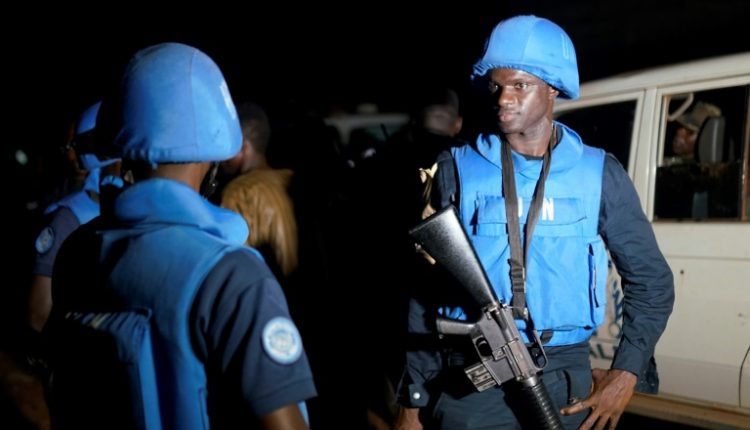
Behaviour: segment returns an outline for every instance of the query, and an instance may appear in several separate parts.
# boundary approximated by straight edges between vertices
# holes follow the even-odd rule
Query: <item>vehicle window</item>
[[[397,132],[402,125],[397,123],[389,124],[383,123],[362,127],[353,128],[350,132],[348,139],[349,145],[361,146],[382,145],[396,132]]]
[[[390,137],[406,124],[409,118],[406,113],[386,113],[382,114],[346,115],[326,118],[325,123],[335,131],[338,138],[338,150],[350,165],[354,166],[360,161],[374,156],[383,146]]]
[[[748,85],[706,91],[666,95],[664,105],[668,108],[662,135],[664,139],[661,162],[657,170],[654,214],[656,219],[699,220],[713,219],[724,220],[747,220],[747,188],[743,186],[743,172],[747,151]]]
[[[627,168],[629,159],[630,147],[632,136],[634,116],[636,107],[636,100],[593,106],[562,112],[555,118],[560,122],[568,126],[578,133],[586,144],[601,148],[611,153]]]

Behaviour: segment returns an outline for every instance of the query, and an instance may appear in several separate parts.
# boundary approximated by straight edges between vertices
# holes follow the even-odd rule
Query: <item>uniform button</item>
[[[421,393],[417,392],[414,392],[412,396],[414,400],[419,400],[421,397]]]

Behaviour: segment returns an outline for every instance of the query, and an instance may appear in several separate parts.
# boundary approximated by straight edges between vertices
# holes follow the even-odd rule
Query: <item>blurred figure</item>
[[[389,140],[383,159],[383,170],[390,173],[384,181],[387,185],[383,191],[387,194],[397,198],[400,203],[396,206],[402,209],[397,216],[403,221],[397,228],[399,233],[409,242],[409,248],[413,248],[410,240],[404,233],[421,218],[421,211],[424,206],[421,196],[424,192],[424,176],[436,162],[439,154],[464,143],[458,136],[462,128],[463,120],[461,115],[458,94],[451,88],[443,87],[425,91],[418,95],[410,114],[410,123]]]
[[[432,87],[415,95],[410,111],[410,122],[390,138],[383,149],[368,163],[360,164],[358,182],[360,189],[354,200],[357,205],[357,222],[368,227],[357,232],[357,242],[369,245],[358,248],[357,271],[360,275],[359,287],[368,292],[368,299],[360,309],[369,319],[381,321],[366,333],[371,347],[368,360],[370,371],[367,379],[368,423],[373,428],[385,428],[393,423],[397,408],[394,386],[402,372],[404,331],[405,322],[402,317],[382,319],[382,314],[402,316],[406,314],[408,286],[428,281],[420,266],[415,265],[414,245],[407,232],[421,217],[424,186],[420,178],[420,169],[429,170],[440,153],[462,144],[458,137],[462,124],[458,94],[448,87]],[[394,282],[392,273],[399,273],[398,282]]]
[[[266,262],[280,280],[286,280],[297,266],[298,260],[298,247],[297,226],[292,202],[288,192],[294,174],[288,169],[274,169],[269,165],[266,154],[270,137],[270,126],[267,116],[260,106],[250,103],[240,104],[237,109],[243,136],[241,151],[233,158],[221,163],[221,169],[226,175],[238,176],[226,185],[221,194],[221,206],[238,213],[243,216],[249,228],[248,245],[257,249],[263,254]]]
[[[463,119],[460,114],[459,109],[459,98],[457,93],[453,90],[449,88],[442,88],[420,98],[418,108],[415,115],[418,124],[424,130],[437,135],[454,137],[458,135],[461,130]]]
[[[695,157],[695,145],[698,134],[703,124],[708,118],[721,116],[721,109],[713,104],[700,101],[699,100],[690,112],[680,115],[676,120],[679,125],[672,140],[672,150],[677,159],[671,162],[685,162],[694,161]]]
[[[75,132],[65,150],[77,174],[83,178],[82,189],[67,196],[46,208],[43,221],[44,225],[35,240],[31,282],[25,297],[21,330],[16,333],[18,343],[13,348],[19,357],[6,356],[0,357],[0,378],[9,382],[1,391],[8,394],[16,412],[36,428],[48,428],[49,417],[42,390],[42,381],[48,377],[47,360],[41,331],[47,320],[52,306],[52,295],[51,290],[53,266],[61,245],[72,232],[98,215],[100,211],[99,196],[101,176],[117,172],[118,159],[107,159],[106,148],[96,144],[93,136],[100,103],[98,102],[83,111],[74,127]],[[15,361],[19,359],[23,366],[18,366]]]
[[[51,290],[51,278],[55,259],[62,243],[76,229],[100,214],[99,191],[102,169],[117,163],[118,159],[105,159],[102,150],[97,148],[94,137],[96,119],[101,103],[97,102],[82,113],[75,129],[75,135],[70,147],[77,155],[77,163],[87,174],[82,189],[49,206],[45,211],[46,217],[45,226],[39,234],[35,242],[36,253],[31,286],[28,297],[26,319],[28,326],[37,332],[41,331],[48,317],[52,305]]]
[[[242,145],[242,134],[228,87],[218,66],[203,52],[183,44],[167,43],[149,47],[136,53],[124,72],[113,99],[104,102],[99,120],[100,134],[121,149],[124,166],[135,182],[116,195],[112,212],[72,234],[61,250],[55,266],[53,313],[46,328],[52,341],[54,382],[51,392],[53,425],[57,428],[145,428],[186,429],[224,428],[307,429],[298,404],[316,393],[299,332],[290,318],[280,286],[255,250],[244,246],[248,234],[246,222],[235,213],[213,206],[200,194],[210,192],[219,163],[236,155]]]

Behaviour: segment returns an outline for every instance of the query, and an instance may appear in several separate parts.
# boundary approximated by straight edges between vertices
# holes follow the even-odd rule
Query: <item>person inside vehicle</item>
[[[671,142],[671,146],[674,156],[667,164],[676,164],[688,162],[693,162],[695,159],[695,144],[701,127],[708,118],[721,116],[721,109],[715,105],[710,103],[699,101],[690,112],[681,115],[674,120],[679,123]]]

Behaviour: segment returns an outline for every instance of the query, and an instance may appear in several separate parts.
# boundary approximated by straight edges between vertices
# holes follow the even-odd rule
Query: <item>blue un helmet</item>
[[[579,96],[579,80],[575,50],[572,41],[563,29],[549,20],[530,15],[514,17],[500,22],[493,30],[488,40],[483,57],[473,67],[472,79],[484,76],[492,69],[499,68],[517,69],[533,75],[560,91],[560,98],[575,99]]]
[[[107,128],[112,137],[119,154],[123,159],[143,161],[153,164],[163,163],[221,161],[233,157],[241,149],[242,137],[238,117],[225,80],[219,68],[206,54],[195,48],[179,43],[165,43],[146,48],[136,53],[128,65],[121,81],[115,101],[109,105],[105,102]]]
[[[102,156],[102,152],[98,146],[95,138],[94,131],[96,126],[97,116],[101,106],[101,102],[96,102],[85,110],[80,116],[75,128],[75,134],[72,144],[75,149],[82,168],[88,171],[92,171],[98,168],[111,164],[114,160],[108,160]]]
[[[101,101],[95,103],[86,109],[80,116],[77,124],[76,125],[75,134],[78,135],[91,131],[95,128],[96,124],[96,118],[98,113],[101,106]]]

